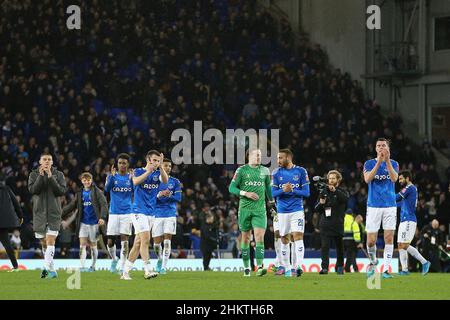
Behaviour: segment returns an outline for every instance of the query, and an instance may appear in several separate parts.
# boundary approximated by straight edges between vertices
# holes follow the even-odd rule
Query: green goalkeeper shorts
[[[243,210],[238,212],[238,217],[239,229],[244,232],[249,231],[255,228],[259,228],[266,229],[267,225],[267,220],[266,213],[264,212],[258,211],[260,212],[254,211],[243,211]]]

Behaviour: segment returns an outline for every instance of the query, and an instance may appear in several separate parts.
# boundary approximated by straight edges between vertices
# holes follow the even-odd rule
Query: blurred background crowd
[[[203,129],[250,128],[280,129],[280,147],[294,151],[294,162],[306,168],[310,176],[323,175],[331,169],[338,169],[343,175],[343,186],[352,194],[347,206],[365,217],[367,187],[362,179],[363,162],[373,157],[376,138],[382,136],[391,140],[391,157],[399,162],[402,169],[411,169],[419,192],[417,212],[419,231],[437,219],[445,243],[450,217],[450,166],[444,175],[438,175],[430,141],[411,141],[402,131],[402,119],[396,114],[382,112],[377,102],[367,100],[360,84],[343,71],[330,67],[326,52],[319,45],[294,35],[287,21],[276,19],[252,0],[215,0],[93,1],[79,3],[83,14],[81,30],[67,30],[66,25],[66,1],[4,0],[0,6],[0,141],[0,168],[8,177],[8,183],[16,194],[25,214],[25,221],[18,237],[18,246],[26,249],[38,247],[32,232],[31,196],[27,189],[27,180],[42,151],[50,151],[54,156],[55,165],[64,172],[69,187],[64,202],[68,202],[81,185],[78,177],[82,171],[90,171],[101,189],[116,156],[122,152],[130,153],[133,167],[143,166],[144,155],[150,149],[157,149],[169,156],[174,143],[170,134],[179,127],[193,131],[194,120],[202,121]],[[180,205],[175,248],[186,249],[196,248],[200,221],[206,213],[213,213],[217,218],[220,247],[238,254],[239,231],[236,224],[238,199],[228,194],[227,188],[237,165],[177,165],[171,174],[183,182],[183,199]],[[313,188],[311,197],[306,200],[306,247],[316,248],[317,216],[313,210],[318,195]],[[59,246],[69,249],[77,243],[71,229],[61,232]],[[273,229],[269,220],[266,248],[273,248]]]

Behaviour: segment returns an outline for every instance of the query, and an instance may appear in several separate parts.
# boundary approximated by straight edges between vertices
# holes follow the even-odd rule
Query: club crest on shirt
[[[294,175],[293,178],[294,181],[298,181],[299,180],[299,176],[298,175]]]
[[[154,176],[153,179],[153,181],[158,181],[158,176]]]
[[[282,181],[283,179],[282,175],[281,177],[280,175],[279,180]]]
[[[114,184],[117,185],[118,183],[118,181],[114,181]]]
[[[168,188],[171,189],[175,186],[172,184],[168,184]]]

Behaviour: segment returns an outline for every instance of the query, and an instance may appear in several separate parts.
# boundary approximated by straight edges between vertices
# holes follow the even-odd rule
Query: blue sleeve
[[[296,189],[293,190],[293,192],[296,196],[309,197],[310,195],[310,189],[309,185],[310,183],[308,175],[306,169],[303,168],[300,181],[301,188],[300,190]]]
[[[144,172],[145,170],[141,168],[139,168],[135,170],[134,175],[135,177],[139,177],[140,175],[144,174]]]
[[[174,191],[171,197],[168,198],[168,201],[173,202],[180,202],[182,199],[182,192],[181,183],[178,181],[176,181]]]
[[[309,197],[310,195],[310,189],[309,184],[307,184],[303,186],[301,190],[295,189],[294,188],[293,192],[296,196]]]
[[[402,200],[403,202],[403,197],[401,196],[401,192],[400,192],[396,194],[396,197],[397,207],[400,207],[401,205]]]
[[[304,186],[308,186],[308,191],[309,189],[309,185],[310,183],[307,171],[303,168],[301,175],[300,173],[301,178],[300,182],[301,184],[302,189]]]
[[[109,192],[108,193],[111,191],[114,180],[115,179],[114,176],[110,175],[108,175],[106,180],[105,187],[105,192]]]
[[[397,174],[398,172],[399,174],[399,165],[397,161],[393,161],[393,167]]]
[[[362,171],[366,172],[370,171],[374,168],[374,164],[373,161],[369,161],[371,160],[367,161],[364,164],[364,170]]]
[[[277,172],[274,172],[272,178],[272,194],[273,198],[277,198],[280,197],[283,192],[283,191],[278,185],[278,176]]]

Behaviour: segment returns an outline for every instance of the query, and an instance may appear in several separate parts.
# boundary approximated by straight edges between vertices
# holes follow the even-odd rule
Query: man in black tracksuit
[[[344,231],[344,219],[346,207],[349,196],[347,192],[338,186],[343,178],[337,170],[332,170],[327,174],[328,184],[327,189],[319,196],[319,200],[315,208],[320,215],[320,220],[319,224],[321,240],[322,269],[319,274],[327,274],[329,266],[329,256],[330,242],[333,240],[335,244],[337,257],[336,266],[336,272],[343,275],[344,253],[343,239]]]
[[[218,230],[217,225],[218,224],[214,223],[215,218],[213,214],[207,214],[204,221],[202,221],[201,230],[201,241],[200,245],[201,251],[203,255],[203,265],[205,271],[211,270],[209,267],[210,259],[211,261],[213,251],[217,248],[218,234]]]

